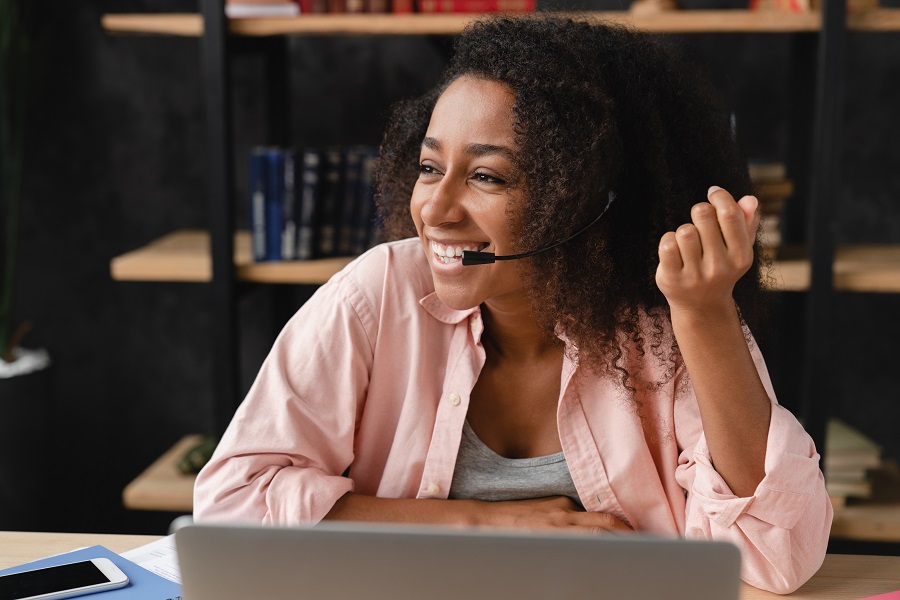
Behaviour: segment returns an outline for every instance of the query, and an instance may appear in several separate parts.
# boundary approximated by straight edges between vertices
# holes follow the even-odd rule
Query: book
[[[266,260],[267,253],[266,232],[266,172],[267,168],[266,155],[267,149],[263,147],[256,147],[250,150],[248,177],[248,190],[250,210],[249,219],[250,223],[252,255],[255,261],[261,261]]]
[[[359,177],[357,199],[357,204],[354,210],[355,216],[355,223],[353,229],[353,235],[352,254],[361,254],[374,244],[374,220],[375,214],[374,191],[374,166],[377,155],[377,149],[369,148],[362,154]]]
[[[146,569],[100,545],[97,545],[41,559],[0,571],[0,575],[10,574],[48,566],[52,566],[96,558],[108,558],[129,577],[129,584],[122,588],[97,593],[96,597],[111,600],[182,600],[182,590],[180,585]]]
[[[826,477],[825,486],[830,497],[842,497],[869,498],[872,494],[872,484],[870,481],[850,482],[841,482],[829,481]]]
[[[869,471],[881,465],[881,447],[863,434],[843,421],[832,418],[827,423],[823,470],[827,492],[832,498],[839,497],[870,498],[873,492],[873,484]]]
[[[328,0],[299,0],[301,14],[305,14],[328,13]]]
[[[864,469],[877,468],[881,463],[881,447],[869,438],[840,419],[830,419],[827,424],[824,458],[824,464],[825,472],[835,469],[847,468]]]
[[[787,172],[785,163],[776,161],[750,160],[748,163],[748,174],[753,182],[761,182],[780,181],[786,179]]]
[[[289,17],[299,15],[301,11],[300,7],[297,3],[290,1],[281,2],[274,0],[267,2],[258,2],[243,0],[239,2],[227,1],[225,7],[225,13],[228,18],[248,18],[271,17]]]
[[[533,12],[536,8],[536,0],[416,0],[419,12],[426,13],[480,13],[503,12]]]
[[[267,148],[265,154],[265,183],[264,187],[265,223],[265,261],[277,261],[282,259],[282,233],[284,228],[283,219],[284,171],[285,162],[283,150],[279,148]]]
[[[317,230],[318,242],[316,256],[320,258],[336,256],[338,238],[341,219],[343,153],[340,147],[332,146],[325,149],[322,156],[319,193],[317,202],[318,218],[318,225]]]
[[[308,260],[314,258],[317,246],[316,233],[317,209],[317,201],[319,194],[319,186],[321,162],[320,152],[316,149],[308,148],[301,153],[300,176],[300,181],[297,212],[298,216],[297,244],[295,258],[299,260]]]
[[[336,251],[338,255],[345,256],[353,254],[354,230],[356,226],[356,212],[359,205],[359,198],[360,191],[359,187],[361,164],[365,149],[361,147],[351,147],[344,150],[343,167],[342,199],[339,242]]]
[[[281,202],[282,210],[281,218],[282,224],[280,256],[282,260],[292,260],[296,258],[297,240],[297,218],[296,211],[297,203],[295,182],[296,178],[295,153],[290,149],[284,149],[281,170],[279,174],[282,195]]]

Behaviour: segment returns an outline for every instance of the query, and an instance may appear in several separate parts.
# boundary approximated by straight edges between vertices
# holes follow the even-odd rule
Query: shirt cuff
[[[803,514],[818,491],[824,490],[824,482],[819,466],[819,456],[811,439],[792,415],[781,406],[773,405],[767,443],[765,475],[752,496],[742,498],[735,495],[721,476],[712,466],[705,440],[702,434],[693,455],[696,465],[696,474],[693,487],[694,500],[699,502],[711,521],[723,527],[729,527],[744,513],[780,528],[791,529]]]

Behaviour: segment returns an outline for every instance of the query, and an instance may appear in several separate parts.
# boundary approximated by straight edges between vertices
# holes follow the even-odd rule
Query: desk
[[[798,591],[788,596],[779,596],[744,585],[742,589],[741,600],[759,600],[781,598],[793,598],[813,600],[857,600],[863,597],[900,590],[900,557],[828,555],[821,570]],[[81,547],[100,544],[116,552],[122,552],[149,543],[159,536],[99,534],[43,533],[20,532],[0,532],[0,570],[53,554],[69,551]]]

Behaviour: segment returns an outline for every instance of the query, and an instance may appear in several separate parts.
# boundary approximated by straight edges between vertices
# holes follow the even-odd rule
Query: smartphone
[[[44,600],[68,598],[85,594],[122,587],[128,584],[128,577],[108,558],[96,558],[94,559],[36,569],[7,575],[0,576],[0,600]]]

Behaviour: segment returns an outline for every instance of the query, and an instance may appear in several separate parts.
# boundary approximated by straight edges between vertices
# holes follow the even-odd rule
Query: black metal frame
[[[831,397],[834,392],[831,363],[832,353],[829,323],[834,310],[833,265],[835,254],[835,211],[840,197],[843,130],[843,76],[846,40],[846,0],[824,0],[822,11],[823,20],[819,43],[811,158],[810,194],[807,208],[809,253],[811,264],[811,280],[807,298],[805,342],[803,368],[803,417],[805,426],[823,457],[826,440],[826,425],[833,408]]]
[[[239,381],[237,362],[238,340],[236,288],[234,262],[234,226],[233,143],[230,62],[228,48],[228,32],[223,0],[202,0],[203,32],[201,44],[207,125],[207,160],[209,216],[212,270],[211,294],[212,318],[212,341],[214,425],[216,435],[223,433],[238,403]]]

